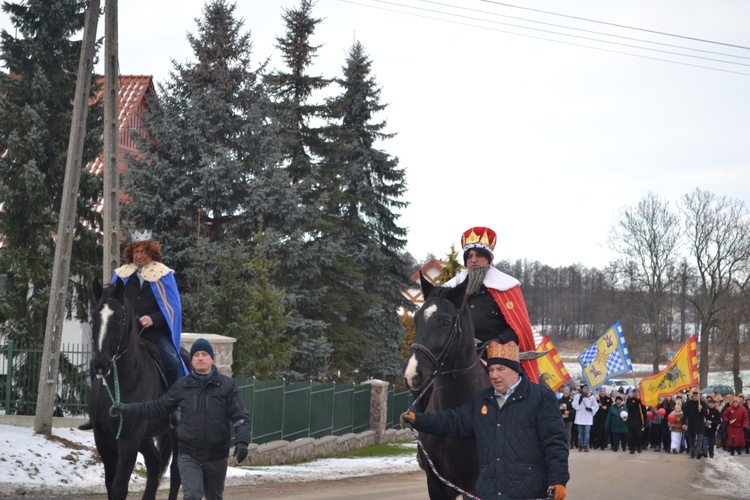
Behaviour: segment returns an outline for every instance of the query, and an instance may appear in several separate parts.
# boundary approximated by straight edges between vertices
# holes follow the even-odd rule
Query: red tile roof
[[[119,75],[118,101],[119,153],[119,170],[123,171],[124,151],[137,152],[135,142],[131,136],[132,131],[140,128],[141,120],[141,115],[147,108],[146,97],[155,93],[153,77],[146,75]],[[102,174],[104,165],[103,154],[96,159],[89,163],[86,168],[91,172],[98,175]],[[96,210],[101,213],[103,207],[103,199],[97,203]],[[103,82],[100,81],[102,88],[103,93]]]

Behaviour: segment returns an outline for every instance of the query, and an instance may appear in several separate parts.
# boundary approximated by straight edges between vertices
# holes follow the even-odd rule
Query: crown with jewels
[[[146,230],[140,231],[136,230],[131,233],[131,242],[140,242],[149,241],[153,239],[152,231]]]
[[[487,227],[474,227],[469,229],[462,234],[461,243],[464,252],[472,248],[483,248],[493,254],[497,237],[495,231]]]

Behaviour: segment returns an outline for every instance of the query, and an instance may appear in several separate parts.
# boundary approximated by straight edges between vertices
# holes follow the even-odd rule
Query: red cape
[[[504,291],[488,288],[490,293],[500,308],[507,322],[517,335],[519,339],[519,348],[520,352],[536,351],[533,333],[529,317],[523,296],[521,292],[520,286],[516,286]],[[539,374],[536,360],[525,360],[520,363],[530,381],[539,384]]]

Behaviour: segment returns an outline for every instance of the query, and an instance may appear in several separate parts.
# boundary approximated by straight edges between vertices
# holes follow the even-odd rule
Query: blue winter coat
[[[566,485],[569,479],[567,435],[555,395],[549,388],[529,382],[523,375],[521,382],[500,410],[491,387],[476,394],[473,400],[458,408],[432,413],[420,413],[416,417],[413,427],[420,431],[438,435],[461,437],[476,437],[480,468],[475,490],[477,496],[484,499],[499,496],[511,500],[515,499],[546,498],[548,486],[559,484]]]

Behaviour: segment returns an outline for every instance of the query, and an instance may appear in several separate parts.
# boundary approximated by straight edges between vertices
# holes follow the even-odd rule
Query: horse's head
[[[131,337],[128,333],[131,326],[129,310],[125,304],[124,293],[124,283],[118,278],[114,284],[100,285],[97,279],[94,280],[93,288],[96,305],[92,313],[93,369],[96,376],[105,376],[109,374],[114,360],[128,348]]]
[[[425,301],[414,317],[416,330],[410,353],[403,370],[403,376],[408,387],[413,390],[421,390],[434,374],[451,369],[458,369],[458,357],[465,361],[470,353],[474,352],[474,343],[473,328],[470,315],[463,306],[465,302],[465,293],[468,280],[464,280],[461,284],[454,288],[435,287],[420,273],[421,287]]]

